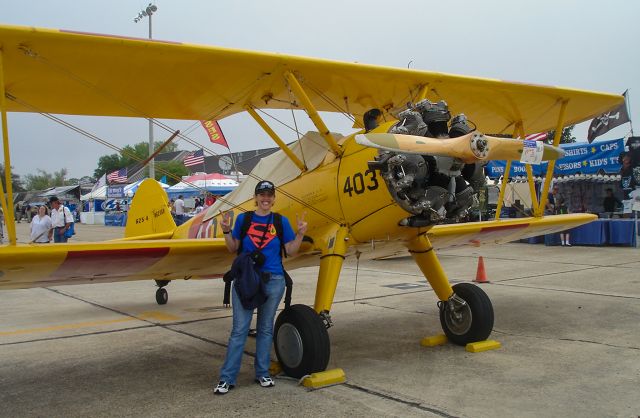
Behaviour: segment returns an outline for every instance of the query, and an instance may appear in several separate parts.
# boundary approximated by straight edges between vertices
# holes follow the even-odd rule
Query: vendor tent
[[[77,198],[80,187],[79,185],[73,185],[69,186],[63,186],[51,188],[44,191],[37,196],[42,197],[49,197],[56,196],[61,197],[64,195],[73,195]]]
[[[142,182],[147,179],[146,178],[138,181],[134,183],[129,184],[125,186],[124,193],[126,197],[131,198],[132,198]],[[158,183],[163,189],[167,190],[170,186],[167,184],[158,181]]]
[[[96,200],[97,199],[103,200],[107,199],[107,192],[108,186],[103,186],[91,192],[81,196],[81,200],[84,201],[92,199]],[[133,183],[125,185],[124,190],[124,195],[128,198],[132,198],[139,186],[142,181],[147,179],[143,179]],[[163,189],[167,190],[170,186],[162,182],[158,182]]]
[[[81,201],[84,201],[92,199],[99,199],[104,200],[106,197],[107,190],[107,186],[102,186],[90,192],[81,196]]]

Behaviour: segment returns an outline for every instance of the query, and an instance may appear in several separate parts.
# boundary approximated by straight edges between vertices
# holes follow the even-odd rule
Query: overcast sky
[[[159,39],[402,67],[411,62],[411,68],[616,93],[629,89],[629,102],[632,120],[639,121],[640,103],[640,2],[616,0],[606,2],[589,0],[483,1],[450,0],[445,2],[404,0],[398,3],[377,1],[238,0],[156,0],[158,10],[153,17],[153,37]],[[42,169],[51,173],[65,167],[71,177],[91,175],[96,167],[98,158],[113,151],[38,115],[9,113],[12,164],[19,175],[30,174]],[[91,0],[19,1],[0,0],[0,23],[76,30],[144,38],[148,36],[148,20],[135,24],[133,18],[149,3],[120,0],[100,1]],[[63,116],[66,120],[119,146],[148,140],[148,123],[144,119],[77,117]],[[236,115],[220,123],[233,151],[270,147],[274,144],[247,115]],[[191,129],[193,121],[167,121],[174,129],[188,130],[191,138],[206,145],[209,139],[201,128]],[[349,133],[350,123],[343,117],[329,119],[330,130]],[[600,139],[621,138],[629,133],[629,123],[604,134]],[[573,131],[580,142],[586,140],[587,124],[581,124]],[[288,141],[295,139],[295,133],[272,125]],[[301,114],[297,121],[306,130],[314,128]],[[286,112],[277,115],[292,124],[291,114]],[[191,144],[179,142],[181,149],[196,149]],[[156,130],[156,140],[165,139],[166,134]]]

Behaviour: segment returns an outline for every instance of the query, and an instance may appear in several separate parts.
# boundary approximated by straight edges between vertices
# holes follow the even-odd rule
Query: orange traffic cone
[[[478,265],[477,269],[476,278],[473,282],[480,283],[489,283],[491,282],[487,280],[485,268],[483,258],[484,257],[480,256],[478,261]]]

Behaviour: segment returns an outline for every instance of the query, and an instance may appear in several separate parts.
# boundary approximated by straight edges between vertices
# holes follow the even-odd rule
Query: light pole
[[[151,3],[144,10],[140,11],[134,19],[135,24],[139,22],[146,16],[148,17],[149,27],[149,33],[148,35],[149,39],[152,39],[152,16],[157,10],[157,6]],[[154,150],[153,127],[153,121],[151,117],[149,117],[149,157],[152,157]],[[154,158],[151,158],[149,162],[149,178],[155,179],[155,173]]]

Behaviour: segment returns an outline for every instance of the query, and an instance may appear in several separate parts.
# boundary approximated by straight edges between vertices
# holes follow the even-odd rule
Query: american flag
[[[107,175],[107,181],[110,183],[122,183],[126,182],[128,178],[127,175],[127,169],[126,167],[119,170],[112,172]]]
[[[537,133],[525,136],[525,140],[542,141],[546,140],[548,135],[548,133],[547,132],[543,132],[541,133]]]
[[[193,166],[200,164],[204,164],[204,153],[202,149],[196,151],[191,153],[186,157],[185,158],[183,162],[186,167]]]

